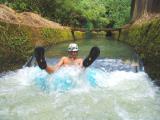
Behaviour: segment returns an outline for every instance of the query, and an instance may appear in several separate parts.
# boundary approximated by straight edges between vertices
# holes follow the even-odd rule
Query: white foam
[[[67,66],[63,67],[55,73],[50,75],[37,67],[26,67],[17,71],[8,73],[4,76],[0,78],[0,105],[2,109],[0,113],[0,116],[8,116],[12,115],[18,116],[14,118],[29,118],[39,119],[54,118],[62,120],[63,119],[70,119],[74,118],[81,119],[98,119],[102,120],[111,119],[120,120],[118,119],[129,120],[146,120],[147,118],[155,120],[160,118],[159,112],[160,110],[160,106],[159,102],[160,98],[160,92],[157,86],[155,86],[151,80],[145,72],[139,72],[137,73],[117,70],[115,71],[107,71],[91,67],[84,70],[76,66]],[[50,80],[55,80],[52,78],[55,74],[57,75],[64,76],[68,75],[75,83],[76,87],[64,92],[54,91],[47,93],[38,88],[34,83],[35,78],[38,76],[49,76]],[[93,71],[93,76],[96,81],[96,86],[92,86],[86,80],[86,75]],[[12,110],[10,109],[12,106]]]

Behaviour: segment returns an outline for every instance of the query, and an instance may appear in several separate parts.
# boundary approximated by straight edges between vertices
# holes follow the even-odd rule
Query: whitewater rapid
[[[16,71],[12,71],[1,75],[0,80],[0,120],[13,120],[17,119],[32,120],[95,120],[160,120],[160,102],[160,92],[159,87],[154,84],[153,82],[144,71],[140,71],[136,73],[134,71],[130,65],[125,64],[120,60],[116,60],[109,59],[105,60],[101,60],[97,61],[90,67],[86,69],[80,68],[76,66],[67,66],[63,67],[55,73],[50,75],[36,66],[30,67],[25,67]],[[63,81],[66,77],[69,80],[67,84],[74,85],[66,89],[62,89],[64,86],[58,83],[59,87],[55,87],[54,81],[56,76],[61,76]],[[36,79],[40,77],[43,78],[47,81],[48,86],[45,89],[36,82]],[[94,81],[88,81],[92,77]]]

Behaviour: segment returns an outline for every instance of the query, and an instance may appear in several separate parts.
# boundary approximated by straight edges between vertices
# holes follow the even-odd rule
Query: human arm
[[[83,59],[81,57],[79,60],[79,66],[82,67],[83,67]]]
[[[53,66],[48,66],[48,64],[45,70],[49,73],[52,73],[58,70],[64,63],[64,61],[65,57],[62,57],[59,62],[55,65]]]

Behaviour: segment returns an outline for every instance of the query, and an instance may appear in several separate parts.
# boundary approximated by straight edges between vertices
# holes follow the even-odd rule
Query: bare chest
[[[69,59],[66,59],[62,62],[64,62],[64,65],[80,65],[80,63],[81,63],[79,59],[73,60]]]

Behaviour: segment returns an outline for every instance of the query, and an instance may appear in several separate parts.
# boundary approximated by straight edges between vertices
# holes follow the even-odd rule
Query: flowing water
[[[101,57],[93,63],[88,69],[79,68],[78,66],[67,66],[63,67],[53,74],[48,74],[44,71],[33,65],[32,67],[24,67],[18,70],[0,74],[0,120],[160,120],[160,90],[153,82],[143,70],[143,67],[138,67],[138,72],[135,72],[135,66],[139,65],[138,59],[134,51],[127,46],[116,41],[100,40],[87,40],[83,41],[78,41],[79,47],[80,49],[79,56],[84,58],[87,54],[92,46],[95,45],[99,46],[101,50]],[[66,55],[66,49],[68,44],[64,43],[65,44],[60,44],[50,49],[46,53],[48,64],[53,64],[57,62],[62,55]],[[62,79],[54,84],[57,78]],[[39,82],[39,80],[45,82],[43,83]]]

